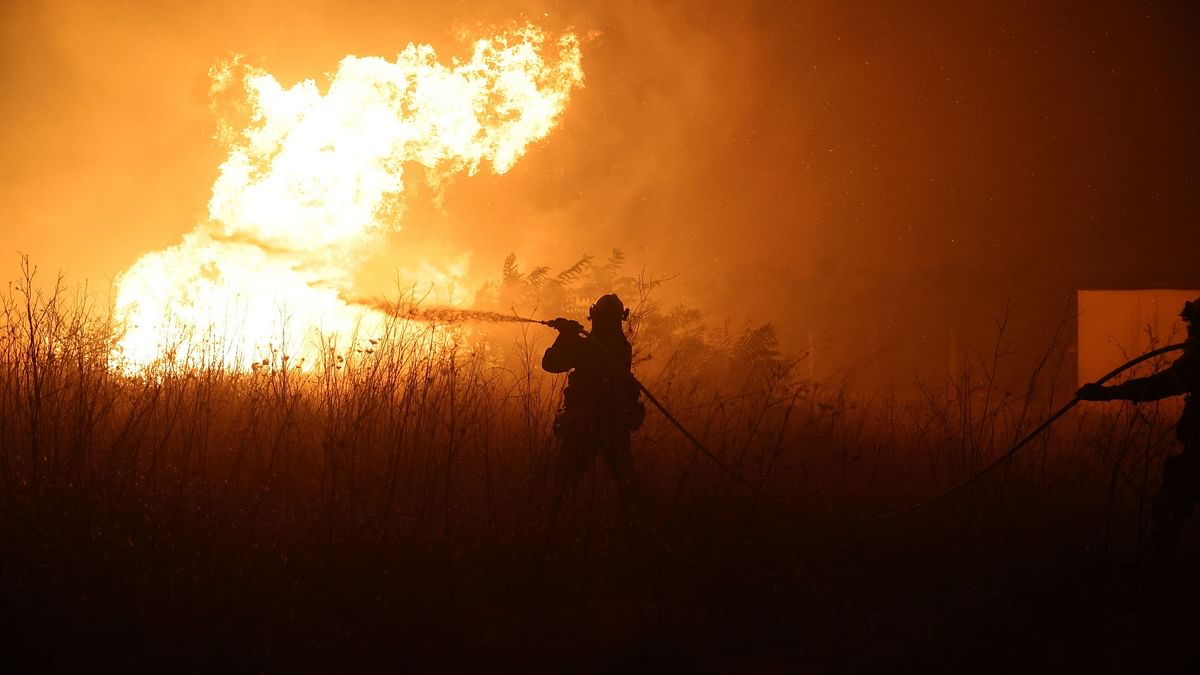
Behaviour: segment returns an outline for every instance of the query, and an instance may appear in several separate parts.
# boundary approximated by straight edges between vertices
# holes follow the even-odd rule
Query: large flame
[[[208,220],[184,236],[180,244],[144,255],[118,278],[114,313],[126,330],[113,356],[127,370],[158,363],[211,363],[243,369],[267,359],[289,356],[292,363],[312,362],[331,340],[346,346],[353,335],[378,333],[385,314],[342,299],[353,296],[352,273],[388,232],[398,229],[403,216],[404,171],[418,165],[433,184],[462,171],[473,175],[485,161],[499,174],[508,170],[531,143],[545,137],[555,125],[572,89],[582,81],[579,42],[572,33],[548,43],[540,29],[528,26],[475,42],[470,59],[442,65],[429,45],[410,45],[395,59],[345,57],[323,94],[311,79],[285,89],[270,73],[233,61],[212,70],[214,96],[242,81],[251,113],[249,125],[238,134],[225,129],[230,151],[213,186]],[[412,264],[434,288],[453,287],[465,264],[461,260],[446,267],[422,260]]]

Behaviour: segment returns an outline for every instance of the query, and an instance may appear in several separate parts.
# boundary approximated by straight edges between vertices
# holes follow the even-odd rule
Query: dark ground
[[[448,548],[444,523],[383,541],[332,535],[322,513],[253,514],[254,507],[175,512],[130,505],[123,511],[78,498],[69,509],[47,500],[40,518],[9,504],[3,519],[4,554],[0,559],[0,593],[6,661],[24,665],[8,672],[728,672],[1131,672],[1192,662],[1200,589],[1196,524],[1187,532],[1174,571],[1152,578],[1137,572],[1131,551],[1137,532],[1111,529],[1105,546],[1100,516],[1064,504],[1044,503],[1042,522],[1032,510],[976,510],[967,497],[931,513],[867,526],[840,526],[789,515],[770,503],[753,506],[728,484],[676,504],[675,517],[652,515],[640,535],[630,535],[601,473],[593,501],[579,500],[549,554],[538,526],[502,521],[489,533],[452,532]]]

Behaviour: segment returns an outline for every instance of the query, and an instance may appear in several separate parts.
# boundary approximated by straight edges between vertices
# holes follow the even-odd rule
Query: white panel
[[[1078,295],[1078,372],[1080,384],[1093,381],[1130,359],[1151,349],[1181,340],[1187,330],[1178,315],[1186,301],[1200,297],[1200,291],[1178,290],[1079,290]]]

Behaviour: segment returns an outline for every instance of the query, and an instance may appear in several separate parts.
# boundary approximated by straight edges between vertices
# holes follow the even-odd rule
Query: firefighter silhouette
[[[598,457],[604,458],[618,485],[625,500],[638,490],[636,473],[630,446],[631,432],[640,427],[646,410],[640,400],[640,388],[632,373],[632,348],[622,329],[622,322],[628,319],[629,312],[615,293],[601,296],[589,309],[590,331],[585,332],[578,322],[561,318],[548,323],[560,333],[543,355],[542,368],[551,373],[569,372],[567,385],[563,393],[563,404],[554,421],[554,433],[561,440],[557,472],[561,490],[571,490],[577,485]]]
[[[1183,445],[1183,452],[1165,459],[1161,486],[1152,503],[1152,545],[1168,551],[1173,549],[1180,530],[1200,498],[1200,391],[1200,298],[1186,303],[1180,315],[1188,327],[1187,348],[1168,368],[1147,377],[1133,379],[1116,386],[1086,384],[1077,391],[1077,398],[1087,401],[1126,400],[1136,402],[1146,402],[1179,395],[1187,396],[1182,416],[1176,428],[1178,439]]]

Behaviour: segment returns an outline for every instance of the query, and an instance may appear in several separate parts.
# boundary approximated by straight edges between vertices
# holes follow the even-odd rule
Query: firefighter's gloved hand
[[[1113,397],[1109,387],[1093,383],[1089,383],[1078,389],[1075,396],[1082,401],[1111,401]]]
[[[547,322],[549,326],[557,330],[561,333],[571,335],[578,335],[583,331],[583,327],[579,322],[560,317]]]

